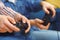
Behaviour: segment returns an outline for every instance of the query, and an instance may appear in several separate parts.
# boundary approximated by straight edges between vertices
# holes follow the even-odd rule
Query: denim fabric
[[[56,11],[56,16],[55,17],[50,19],[51,20],[51,24],[49,28],[49,30],[53,30],[60,31],[60,8],[57,8]],[[30,18],[33,19],[37,18],[42,19],[44,17],[45,13],[43,10],[41,10],[37,12],[31,12],[30,14]]]
[[[19,34],[21,33],[17,33],[16,35],[16,33],[12,35],[6,35],[8,36],[4,35],[6,36],[0,36],[0,40],[60,40],[60,32],[54,31],[42,30],[38,31],[35,31],[31,32],[25,36],[21,35]]]
[[[8,34],[4,36],[4,35],[2,35],[0,36],[0,40],[58,40],[58,36],[56,31],[42,31],[42,30],[40,30],[37,28],[36,27],[32,27],[29,33],[25,36],[24,35],[21,35],[21,33],[20,32],[14,33],[13,34]],[[46,14],[42,11],[39,10],[42,7],[39,5],[39,2],[40,0],[37,1],[37,0],[26,0],[26,1],[25,0],[18,0],[18,1],[17,0],[15,4],[12,3],[12,2],[7,2],[2,0],[4,3],[7,6],[12,8],[14,10],[23,14],[25,16],[30,19],[32,18],[36,18],[36,17],[34,13],[37,13],[40,14],[39,16],[36,16],[39,17],[40,19],[43,18],[43,16]],[[32,15],[33,13],[34,15]],[[59,21],[59,18],[58,18]],[[41,14],[40,13],[41,12]],[[56,20],[54,19],[54,20]],[[52,29],[52,27],[51,28]],[[33,17],[34,16],[34,17]],[[60,33],[60,32],[59,32]],[[53,33],[53,34],[52,33]]]
[[[40,4],[41,0],[16,0],[16,2],[14,3],[10,2],[6,2],[6,0],[1,0],[3,1],[5,5],[10,7],[16,11],[21,13],[27,17],[28,19],[30,15],[30,12],[35,11],[33,12],[38,11],[39,11],[40,7],[41,8]],[[17,9],[18,9],[18,10],[17,11]]]

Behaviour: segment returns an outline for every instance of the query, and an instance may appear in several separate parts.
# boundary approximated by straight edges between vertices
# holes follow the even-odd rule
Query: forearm
[[[7,8],[5,5],[4,8],[0,8],[0,14],[3,15],[10,16],[14,18],[15,20],[18,19],[19,19],[20,21],[19,16],[22,17],[24,15],[19,14],[21,13],[16,12],[10,8]]]
[[[12,17],[15,17],[18,13],[19,12],[15,12],[12,8],[5,6],[5,5],[1,0],[0,3],[0,14],[3,15],[8,15]],[[19,13],[19,15],[20,15],[20,14]]]
[[[35,25],[35,24],[34,20],[29,20],[31,25]]]
[[[50,27],[50,23],[49,23],[45,26],[36,22],[36,21],[32,19],[31,21],[30,19],[30,24],[35,26],[41,29],[46,29],[46,30]]]

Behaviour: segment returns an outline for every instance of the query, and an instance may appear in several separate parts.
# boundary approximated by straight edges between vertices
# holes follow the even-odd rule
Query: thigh
[[[59,22],[60,22],[60,8],[57,8],[56,11],[56,21]]]
[[[57,31],[50,31],[46,30],[42,30],[40,31],[34,31],[30,33],[27,37],[27,40],[30,40],[28,39],[33,40],[58,40],[58,38]]]
[[[21,35],[20,32],[15,33],[13,34],[7,35],[3,36],[5,35],[1,36],[3,35],[0,36],[0,40],[58,40],[58,35],[60,39],[60,31],[58,34],[57,31],[51,31],[45,30],[41,30],[39,31],[31,31],[27,34],[25,35]]]
[[[0,32],[0,40],[25,40],[25,36],[23,35],[19,32],[14,32],[16,33],[5,33],[1,34]]]
[[[60,9],[58,7],[56,10],[56,16],[53,18],[51,18],[51,24],[49,28],[49,30],[60,30]],[[30,14],[30,18],[33,19],[37,18],[42,19],[44,17],[45,13],[43,10],[41,10],[37,12],[31,12]],[[59,27],[58,28],[58,26],[59,26]]]
[[[56,14],[55,23],[53,23],[53,27],[58,31],[60,31],[60,9],[58,7],[56,10]]]

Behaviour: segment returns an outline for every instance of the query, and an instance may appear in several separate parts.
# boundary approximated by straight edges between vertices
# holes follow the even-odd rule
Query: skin
[[[0,33],[4,33],[7,32],[12,33],[13,31],[17,32],[21,30],[12,24],[16,24],[15,20],[9,16],[1,15],[0,16]]]
[[[12,24],[16,24],[16,22],[18,22],[22,20],[24,24],[25,23],[28,23],[28,27],[26,31],[25,29],[25,33],[29,32],[31,25],[34,25],[40,28],[41,29],[48,29],[50,25],[50,24],[49,22],[47,26],[42,25],[43,21],[39,19],[28,20],[25,16],[22,15],[17,12],[16,12],[10,8],[8,7],[6,7],[6,10],[7,10],[13,14],[14,16],[8,15],[6,14],[9,12],[5,11],[5,9],[3,12],[3,8],[5,8],[4,4],[1,2],[0,1],[1,6],[0,4],[0,10],[2,10],[2,13],[5,15],[0,15],[0,20],[1,18],[0,23],[0,28],[1,26],[0,31],[0,33],[4,33],[7,32],[12,33],[13,31],[17,32],[21,30]],[[47,2],[43,1],[40,3],[42,6],[44,11],[48,14],[49,14],[49,10],[47,9],[49,9],[53,12],[53,16],[51,17],[54,17],[56,13],[55,12],[55,7]],[[47,7],[47,5],[48,5],[48,6]],[[50,7],[51,7],[51,8],[50,9]],[[14,13],[15,13],[16,14],[14,14]]]
[[[28,27],[27,30],[25,30],[25,33],[27,33],[30,30],[30,21],[25,16],[21,15],[20,13],[16,12],[10,8],[9,7],[5,7],[5,5],[2,2],[0,2],[1,5],[0,5],[0,11],[1,11],[1,14],[3,14],[1,16],[4,15],[12,17],[15,21],[14,23],[16,24],[16,22],[20,22],[22,20],[23,23],[27,23],[28,24]],[[12,24],[12,27],[11,28],[13,27],[16,28],[17,30],[21,30],[19,28],[17,29],[17,27],[16,26],[14,27],[14,25]],[[11,13],[10,16],[7,11],[9,11]],[[17,32],[19,31],[13,30]],[[6,10],[2,9],[5,8]],[[2,26],[1,23],[0,26]],[[5,16],[3,16],[4,18]],[[1,21],[2,23],[3,21]],[[5,23],[6,26],[6,23]],[[6,10],[8,10],[6,11]],[[9,24],[10,25],[10,23]],[[11,21],[12,21],[12,20]],[[2,29],[3,30],[3,29]],[[9,31],[8,32],[9,32]]]
[[[42,30],[45,29],[47,30],[49,28],[50,24],[49,22],[46,26],[45,26],[41,24],[45,22],[41,20],[37,18],[38,19],[30,20],[31,25],[34,25]]]
[[[54,17],[56,15],[55,6],[45,1],[43,1],[40,3],[42,6],[44,11],[48,14],[49,14],[49,10],[51,10],[53,14],[52,17]],[[48,9],[50,9],[48,10]]]
[[[51,4],[45,1],[42,1],[40,4],[40,5],[42,5],[43,10],[48,14],[49,14],[49,10],[51,10],[52,11],[52,13],[53,14],[52,17],[54,17],[56,14],[55,8],[54,5]],[[30,20],[31,23],[31,25],[34,25],[40,28],[40,29],[46,29],[47,30],[49,27],[50,26],[50,23],[47,24],[47,26],[42,25],[43,21],[37,18],[38,19]],[[48,10],[48,9],[50,9]]]

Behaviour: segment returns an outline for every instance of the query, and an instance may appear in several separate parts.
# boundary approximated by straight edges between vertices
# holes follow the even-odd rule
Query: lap
[[[57,31],[44,30],[39,30],[38,28],[35,27],[31,28],[30,32],[26,35],[23,35],[19,32],[14,33],[10,34],[4,34],[6,35],[0,34],[0,40],[57,40],[58,38],[58,36],[60,33],[59,31],[59,33],[58,35],[57,35]]]
[[[56,31],[51,31],[45,30],[41,30],[39,31],[35,31],[31,32],[25,36],[21,36],[19,33],[19,35],[17,34],[10,36],[11,35],[7,36],[0,36],[0,40],[58,40],[58,36]],[[59,33],[60,33],[60,32],[59,31]]]
[[[58,7],[56,10],[56,16],[50,20],[53,20],[51,22],[51,26],[50,24],[49,30],[56,30],[60,31],[60,9]],[[37,18],[42,19],[44,17],[45,13],[43,10],[41,10],[37,12],[31,12],[30,14],[30,18],[33,19]],[[59,26],[59,27],[58,28],[58,26]]]
[[[35,31],[31,32],[29,36],[28,37],[32,39],[30,40],[58,40],[58,37],[59,33],[57,36],[57,31],[50,31],[46,30],[43,30],[39,31]]]

